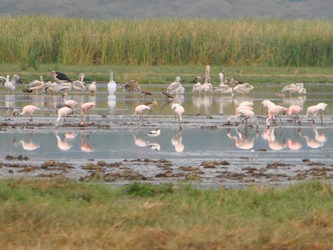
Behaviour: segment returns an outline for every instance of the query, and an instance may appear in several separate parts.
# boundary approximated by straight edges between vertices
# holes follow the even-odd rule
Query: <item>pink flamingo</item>
[[[238,125],[237,121],[238,115],[239,117],[239,110],[244,109],[246,109],[253,110],[252,106],[255,105],[251,102],[246,101],[242,102],[236,109],[236,113],[235,116],[230,116],[228,119],[228,123],[226,124],[230,125],[230,121],[233,117],[234,118],[236,119],[236,125]]]
[[[263,107],[261,111],[261,114],[263,112],[264,108],[265,108],[269,109],[270,107],[275,106],[275,104],[269,100],[265,100],[260,103],[264,106]]]
[[[297,105],[293,105],[288,108],[288,113],[287,111],[288,115],[296,114],[295,115],[295,121],[298,120],[299,125],[301,125],[301,121],[299,117],[298,118],[298,113],[304,110],[303,109],[303,108]]]
[[[173,111],[178,115],[179,121],[180,130],[182,130],[182,117],[185,111],[184,107],[177,103],[174,103],[172,106]]]
[[[314,116],[319,114],[318,113],[318,112],[323,111],[326,113],[325,109],[327,106],[328,105],[324,103],[321,103],[317,104],[318,105],[308,107],[306,116],[303,118],[311,116],[312,114],[312,120],[313,124],[315,123]],[[322,124],[323,122],[323,118],[320,114],[319,118],[320,117]]]
[[[14,109],[13,114],[15,117],[19,115],[30,114],[31,118],[30,122],[33,122],[33,118],[32,115],[35,111],[40,110],[39,108],[33,105],[28,105],[23,108],[22,112],[19,111],[19,109]]]
[[[247,121],[250,117],[251,121],[256,122],[257,129],[258,127],[258,122],[254,117],[254,112],[252,110],[248,109],[242,109],[238,111],[240,117],[244,117],[246,121],[246,128],[247,126]]]
[[[86,142],[83,137],[83,132],[81,129],[81,150],[85,152],[93,152],[94,150],[89,143],[89,134],[86,135]]]
[[[136,106],[134,115],[133,115],[131,120],[130,122],[133,126],[134,124],[132,122],[133,119],[137,113],[140,113],[141,115],[142,116],[138,119],[140,120],[141,118],[143,124],[143,112],[146,110],[150,110],[150,107],[146,105],[141,104],[141,105]]]
[[[77,105],[78,105],[76,101],[72,100],[67,100],[67,98],[68,94],[66,93],[65,92],[62,96],[63,99],[64,97],[64,102],[65,106],[66,106],[72,109],[73,110],[75,109],[73,108]]]
[[[80,125],[83,125],[83,117],[86,112],[87,124],[88,127],[89,123],[89,112],[91,108],[95,106],[95,103],[93,102],[87,102],[81,105],[81,121]]]
[[[58,111],[58,117],[55,123],[55,127],[57,128],[58,127],[58,123],[63,116],[64,118],[64,123],[66,118],[71,112],[72,112],[74,111],[70,108],[65,106],[65,107],[60,108]]]
[[[278,115],[280,112],[284,112],[285,113],[288,109],[284,107],[277,105],[276,106],[272,106],[272,107],[268,109],[268,118],[266,120],[266,124],[268,129],[270,126],[270,122],[269,120],[273,118],[274,115]],[[281,117],[280,119],[281,123],[282,123]]]

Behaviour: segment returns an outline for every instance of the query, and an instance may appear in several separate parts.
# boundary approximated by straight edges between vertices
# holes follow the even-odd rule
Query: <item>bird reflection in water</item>
[[[139,147],[146,147],[148,146],[147,143],[143,138],[142,131],[141,131],[139,136],[136,136],[130,128],[130,131],[134,138],[135,145]]]
[[[274,128],[267,128],[261,135],[263,139],[268,141],[269,148],[270,148],[273,150],[280,150],[285,148],[288,147],[288,143],[283,140],[282,144],[279,140],[280,139],[282,134],[282,129],[279,136],[277,138]]]
[[[184,148],[184,145],[182,141],[182,135],[181,137],[182,131],[183,130],[180,130],[176,132],[171,140],[172,145],[175,147],[175,151],[180,153],[183,152]]]
[[[78,134],[72,131],[69,131],[71,132],[67,132],[65,135],[65,138],[70,139],[74,139],[77,135]]]
[[[307,146],[315,149],[324,146],[324,145],[327,140],[324,130],[319,130],[318,132],[318,129],[313,127],[311,130],[311,137],[305,135],[301,135],[301,133],[300,132],[300,136],[304,137],[306,140]]]
[[[110,109],[110,114],[113,115],[114,113],[114,109],[116,105],[116,96],[114,94],[110,94],[108,97],[108,106]]]
[[[64,134],[64,139],[63,139],[59,136],[57,132],[56,131],[55,135],[57,139],[57,143],[59,144],[57,144],[59,149],[63,151],[66,151],[72,148],[73,146],[73,145],[68,143],[67,140],[66,136]]]
[[[239,130],[240,129],[235,129],[235,131],[237,134],[237,136],[232,136],[230,132],[230,129],[228,129],[228,134],[227,134],[230,139],[234,139],[236,147],[242,149],[249,149],[253,148],[255,139],[257,139],[258,135],[258,131],[257,131],[255,136],[254,136],[250,139],[247,128],[246,130],[245,128],[245,132],[244,136]]]
[[[208,96],[204,95],[206,96],[193,96],[192,99],[194,106],[196,106],[200,113],[200,109],[202,105],[203,106],[205,110],[205,114],[207,115],[209,114],[209,110],[212,104],[213,98],[212,96],[206,95]]]
[[[33,140],[33,134],[30,134],[30,141],[27,141],[27,142],[22,139],[22,140],[17,141],[16,138],[14,138],[13,143],[14,147],[15,146],[23,145],[22,146],[24,150],[32,151],[40,147],[40,145],[34,143]]]
[[[84,152],[93,152],[94,150],[94,148],[92,148],[89,142],[89,133],[86,133],[85,138],[84,140],[83,134],[83,130],[81,130],[81,150]]]
[[[296,151],[302,148],[303,146],[303,144],[299,142],[298,141],[298,140],[300,136],[301,130],[300,128],[296,131],[298,131],[296,134],[295,138],[293,141],[290,137],[287,142],[289,150],[290,149]]]

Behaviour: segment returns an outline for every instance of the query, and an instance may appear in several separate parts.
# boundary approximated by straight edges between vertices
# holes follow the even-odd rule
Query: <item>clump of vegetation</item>
[[[270,188],[263,186],[254,186],[240,190],[220,188],[212,189],[201,189],[187,184],[153,186],[144,184],[134,183],[127,186],[115,188],[96,183],[83,183],[64,179],[54,180],[40,180],[14,179],[0,181],[0,246],[4,249],[34,249],[38,248],[47,249],[104,249],[108,248],[117,249],[332,249],[332,243],[330,239],[333,231],[333,184],[318,180],[294,184],[281,188]]]
[[[0,63],[18,63],[22,69],[30,67],[37,69],[39,64],[49,63],[56,64],[92,64],[103,65],[107,64],[126,65],[208,65],[288,66],[292,67],[311,66],[329,67],[333,65],[332,47],[333,35],[333,26],[331,21],[301,20],[258,20],[254,19],[232,20],[176,19],[124,20],[109,20],[103,21],[58,17],[34,16],[26,16],[16,17],[2,16],[0,20],[2,32],[0,39]]]

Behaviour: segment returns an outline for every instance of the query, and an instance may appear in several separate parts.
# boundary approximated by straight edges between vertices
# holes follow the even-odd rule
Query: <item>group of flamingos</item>
[[[268,129],[270,126],[270,121],[273,120],[275,124],[275,117],[278,116],[282,124],[282,121],[279,115],[281,113],[291,115],[295,115],[295,122],[298,121],[298,124],[301,125],[301,119],[307,117],[311,116],[312,122],[315,123],[314,117],[317,115],[320,117],[322,124],[324,119],[320,113],[322,111],[326,113],[325,108],[326,110],[327,104],[325,103],[318,103],[317,105],[311,106],[307,108],[307,112],[305,116],[301,118],[297,115],[304,109],[297,105],[293,105],[288,108],[281,106],[275,104],[269,100],[265,100],[261,103],[263,107],[262,110],[267,107],[267,112],[268,116],[266,120],[266,125]],[[238,125],[237,118],[244,118],[247,127],[247,120],[250,118],[254,123],[255,121],[258,129],[258,121],[254,116],[253,107],[252,109],[253,103],[246,101],[240,104],[236,109],[236,115],[228,117],[228,124],[230,124],[231,119],[234,118],[236,119],[236,125]]]
[[[266,125],[269,129],[271,120],[275,121],[275,116],[279,117],[281,122],[280,113],[291,115],[295,115],[295,120],[301,126],[301,118],[297,115],[304,109],[297,105],[293,105],[288,108],[277,105],[268,100],[264,100],[261,104],[263,105],[263,109],[267,108],[268,116],[266,120]],[[55,122],[55,126],[58,127],[58,123],[63,116],[64,121],[69,114],[73,112],[74,108],[79,104],[75,101],[66,99],[67,94],[66,92],[69,80],[67,76],[60,72],[52,71],[51,74],[55,80],[65,86],[63,97],[65,97],[64,106],[58,110],[58,116]],[[233,78],[228,81],[224,79],[224,75],[220,73],[221,84],[215,88],[215,92],[226,93],[233,95],[233,92],[237,93],[246,94],[254,88],[247,83],[239,84],[235,87],[231,89],[232,83],[230,81],[235,79]],[[236,115],[228,117],[228,125],[233,117],[236,119],[236,125],[238,125],[237,118],[242,118],[246,123],[246,127],[249,117],[258,126],[258,122],[254,115],[253,108],[253,103],[247,101],[240,104],[236,109]],[[171,83],[168,87],[166,92],[162,91],[162,95],[167,98],[173,97],[170,94],[182,95],[186,89],[180,84],[180,77],[177,77],[175,82]],[[212,85],[209,83],[210,77],[210,67],[208,64],[206,67],[205,84],[199,82],[194,85],[192,92],[213,91]],[[318,115],[323,123],[323,118],[320,112],[325,112],[327,106],[324,102],[308,108],[305,117],[312,116],[312,122],[315,123],[314,116]],[[305,95],[306,91],[302,83],[298,83],[289,85],[283,88],[282,93],[289,92],[290,96],[292,92],[297,92]],[[40,108],[33,105],[26,105],[21,112],[17,109],[13,111],[14,116],[28,114],[31,116],[30,122],[33,122],[32,114]],[[144,111],[152,109],[152,105],[146,103],[137,106],[130,122],[133,126],[133,119],[137,114],[141,115],[139,120],[143,120],[143,115]],[[81,105],[81,124],[83,124],[84,113],[87,117],[87,122],[89,122],[89,110],[95,106],[95,102],[86,102]],[[178,117],[179,123],[179,128],[182,129],[182,117],[185,111],[184,107],[177,103],[173,103],[171,108]],[[1,78],[8,91],[15,89],[15,85],[14,81],[20,82],[19,76],[15,75],[10,83],[9,76]],[[112,95],[116,92],[117,85],[113,79],[113,72],[110,70],[110,81],[107,88],[108,92]],[[138,91],[140,88],[137,82],[133,80],[124,85],[124,90],[129,91]],[[89,89],[91,93],[96,93],[96,83],[93,83]],[[36,86],[43,83],[43,79],[41,76],[41,80],[29,85]],[[83,72],[80,76],[80,83],[82,84],[84,77]],[[7,87],[12,85],[12,89]],[[145,94],[150,92],[141,92]],[[38,90],[33,88],[30,90]],[[157,104],[155,100],[155,105]]]

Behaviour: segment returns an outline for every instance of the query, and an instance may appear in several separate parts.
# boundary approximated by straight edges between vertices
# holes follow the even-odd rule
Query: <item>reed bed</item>
[[[176,185],[169,184],[157,186],[135,183],[119,188],[111,188],[103,184],[81,183],[61,179],[55,180],[40,180],[15,179],[0,181],[0,249],[217,249],[332,249],[333,217],[332,184],[317,180],[293,185],[283,188],[252,187],[242,190],[229,190],[222,188],[201,190],[189,185]]]
[[[207,64],[228,66],[235,65],[262,66],[287,66],[300,67],[313,66],[328,67],[333,65],[333,25],[332,21],[300,20],[290,21],[269,19],[263,20],[250,19],[236,20],[173,19],[123,20],[108,20],[104,21],[74,18],[38,16],[22,16],[18,17],[2,16],[0,20],[0,25],[2,33],[0,37],[0,63],[18,63],[22,69],[29,68],[37,69],[39,64],[47,63],[66,64],[90,64],[103,65],[107,64],[124,65],[203,65]]]

